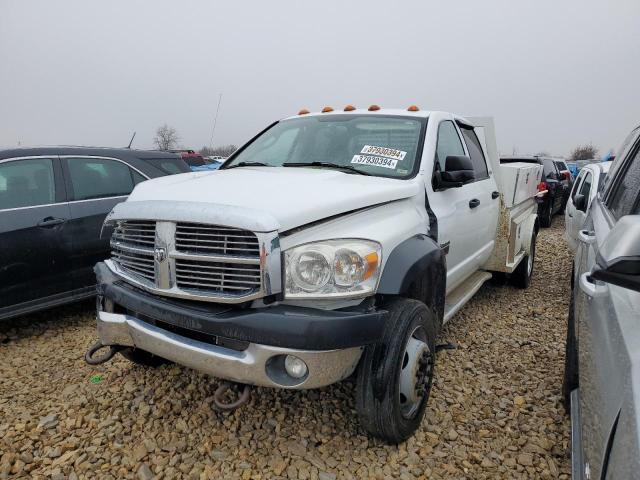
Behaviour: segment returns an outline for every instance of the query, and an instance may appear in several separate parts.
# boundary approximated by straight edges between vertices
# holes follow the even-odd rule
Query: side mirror
[[[640,292],[640,215],[628,215],[621,218],[610,231],[599,250],[596,259],[596,265],[591,273],[591,278],[635,291]]]
[[[576,209],[586,213],[587,205],[587,199],[584,195],[580,194],[576,194],[573,201],[574,205]]]
[[[445,164],[445,171],[436,173],[436,185],[438,189],[457,188],[462,186],[465,184],[475,180],[475,175],[472,162],[468,156],[451,155],[446,157]]]

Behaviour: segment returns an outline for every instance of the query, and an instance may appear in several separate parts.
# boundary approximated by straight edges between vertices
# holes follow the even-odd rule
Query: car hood
[[[137,205],[141,217],[154,210],[154,205],[164,204],[162,211],[167,212],[172,205],[193,217],[225,225],[223,217],[213,214],[217,210],[229,212],[248,220],[242,223],[259,231],[271,229],[283,231],[346,212],[416,195],[419,191],[418,182],[346,173],[339,171],[320,168],[288,167],[240,167],[233,169],[172,175],[143,182],[134,189],[127,202],[127,211],[132,212]],[[250,222],[251,216],[265,220],[260,222]],[[178,215],[177,220],[188,221]],[[220,209],[210,208],[217,205]],[[170,216],[177,216],[177,212]]]

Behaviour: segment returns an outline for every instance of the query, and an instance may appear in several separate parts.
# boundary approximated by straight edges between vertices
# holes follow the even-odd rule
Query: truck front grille
[[[176,226],[176,250],[186,252],[208,255],[259,257],[259,248],[257,236],[252,232],[234,228],[204,225],[191,223],[178,223]]]
[[[253,232],[231,227],[181,222],[135,220],[126,220],[117,222],[111,242],[112,260],[128,280],[137,283],[158,294],[177,297],[211,301],[240,302],[263,296],[263,268],[258,235]]]
[[[122,269],[131,274],[145,279],[151,282],[155,280],[154,252],[155,232],[155,222],[151,221],[123,221],[117,223],[113,233],[111,242],[112,254],[113,259],[119,264]]]
[[[219,292],[231,295],[245,295],[259,290],[261,285],[260,265],[213,262],[194,260],[177,259],[176,264],[176,282],[178,287],[186,290],[191,289]]]

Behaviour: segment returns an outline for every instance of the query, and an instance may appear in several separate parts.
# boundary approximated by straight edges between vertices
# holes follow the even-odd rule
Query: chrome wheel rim
[[[432,354],[426,342],[426,335],[421,327],[417,327],[412,333],[407,342],[404,353],[401,360],[401,366],[399,388],[399,402],[402,415],[406,418],[411,418],[416,414],[429,390],[431,377],[433,368],[433,361]]]

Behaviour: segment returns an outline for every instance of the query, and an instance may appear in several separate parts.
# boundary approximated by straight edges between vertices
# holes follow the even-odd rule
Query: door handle
[[[498,198],[500,194],[499,193],[498,191],[493,191],[491,195],[491,198],[494,199]]]
[[[571,213],[567,213],[568,217],[573,218],[573,215]]]
[[[596,239],[595,232],[593,231],[584,230],[580,230],[578,234],[578,240],[588,245],[595,243]]]
[[[469,201],[469,208],[473,209],[474,208],[478,207],[480,204],[480,200],[476,199],[473,199]]]
[[[37,226],[40,227],[47,228],[62,224],[66,222],[66,219],[53,217],[49,216],[38,222]]]

